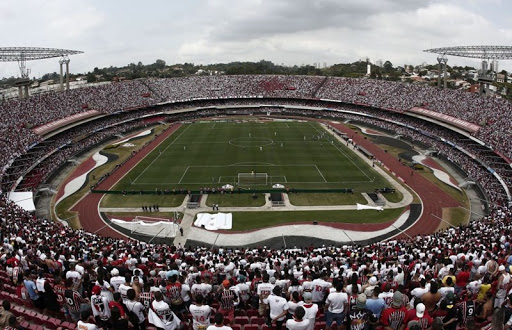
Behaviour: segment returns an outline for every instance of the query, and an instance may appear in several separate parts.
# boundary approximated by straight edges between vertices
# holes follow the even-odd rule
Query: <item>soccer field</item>
[[[218,187],[228,184],[238,187],[256,189],[269,189],[275,184],[281,184],[288,188],[303,189],[327,189],[352,188],[356,191],[370,191],[391,185],[343,143],[334,138],[323,126],[315,122],[299,121],[279,121],[273,122],[252,120],[254,121],[226,122],[216,121],[185,124],[161,144],[126,175],[113,189],[118,190],[146,190],[184,188],[195,190],[204,187]]]

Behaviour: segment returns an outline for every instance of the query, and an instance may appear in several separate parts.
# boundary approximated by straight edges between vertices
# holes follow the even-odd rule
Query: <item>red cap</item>
[[[92,293],[96,295],[100,293],[101,291],[101,287],[97,285],[95,285],[92,289]]]
[[[228,280],[224,280],[222,283],[222,284],[225,288],[229,288],[230,286],[230,281]]]

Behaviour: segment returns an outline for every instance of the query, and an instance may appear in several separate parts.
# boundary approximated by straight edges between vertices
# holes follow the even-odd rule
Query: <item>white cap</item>
[[[369,283],[371,286],[375,286],[377,283],[377,278],[374,276],[373,276],[369,279]]]
[[[416,315],[417,317],[422,318],[424,316],[425,310],[425,305],[423,303],[419,303],[416,307]]]
[[[504,265],[500,265],[498,269],[500,271],[504,271],[505,270],[505,266]]]
[[[111,271],[111,275],[114,276],[118,276],[119,274],[119,270],[117,268],[113,268]]]

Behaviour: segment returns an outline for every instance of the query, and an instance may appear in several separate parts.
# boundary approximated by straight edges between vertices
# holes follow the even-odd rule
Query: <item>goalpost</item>
[[[266,173],[256,173],[253,172],[249,173],[238,173],[237,183],[239,186],[254,185],[267,185],[268,183],[268,174]]]

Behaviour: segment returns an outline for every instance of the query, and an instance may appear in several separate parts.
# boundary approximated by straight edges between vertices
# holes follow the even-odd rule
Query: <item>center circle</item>
[[[229,140],[229,144],[240,147],[261,147],[265,146],[272,145],[274,141],[271,139],[259,137],[240,137],[242,138],[237,138]]]

